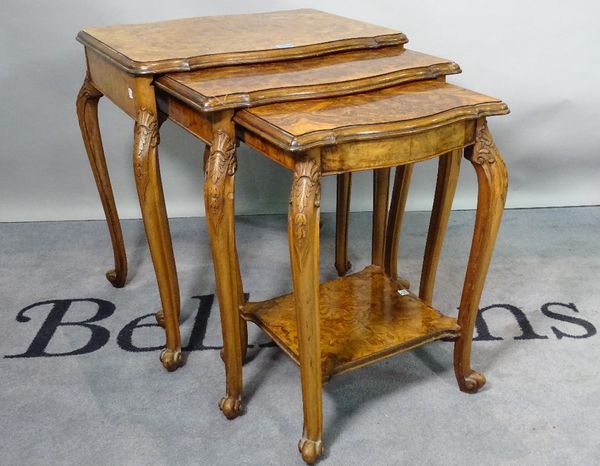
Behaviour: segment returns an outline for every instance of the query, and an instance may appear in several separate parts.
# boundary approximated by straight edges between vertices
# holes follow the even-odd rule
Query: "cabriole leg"
[[[384,266],[384,254],[386,227],[388,207],[389,191],[390,168],[381,168],[373,170],[373,216],[372,239],[372,264],[382,267]]]
[[[239,312],[242,294],[235,245],[234,222],[234,176],[237,166],[234,130],[232,124],[225,124],[217,129],[206,161],[205,174],[205,208],[216,280],[224,347],[222,355],[225,363],[226,381],[226,396],[220,400],[219,406],[225,416],[230,420],[236,417],[242,412],[242,365],[243,355],[242,342],[246,323],[242,325]]]
[[[78,95],[76,104],[79,123],[85,147],[104,211],[113,249],[115,267],[107,272],[106,276],[113,286],[119,288],[124,286],[127,275],[127,260],[120,223],[114,199],[103,148],[98,120],[98,103],[103,94],[92,85],[88,72]]]
[[[139,108],[136,120],[134,134],[133,165],[137,190],[148,243],[157,280],[162,307],[157,316],[157,320],[162,320],[166,335],[166,347],[162,352],[160,358],[163,365],[169,371],[175,370],[182,364],[181,343],[179,328],[179,314],[180,302],[177,276],[160,174],[157,146],[159,135],[153,93]],[[149,107],[142,106],[145,102]]]
[[[320,162],[318,150],[307,154],[304,159],[297,160],[295,167],[288,219],[288,231],[296,314],[297,316],[299,357],[301,376],[304,422],[303,435],[299,443],[299,449],[305,462],[312,465],[323,452],[322,433],[322,394],[319,317],[319,248]]]
[[[233,217],[235,211],[234,198],[235,183],[231,187],[231,192],[232,196],[230,200],[232,203],[231,209],[232,220],[228,227],[228,231],[230,258],[230,270],[233,271],[231,276],[234,281],[232,286],[236,287],[235,295],[238,296],[238,302],[236,306],[238,310],[245,301],[239,263],[237,251],[237,245],[235,239],[235,221]],[[244,360],[247,352],[248,345],[247,322],[240,317],[240,332],[242,355]],[[210,155],[211,147],[206,145],[204,153],[204,163],[206,168]],[[223,347],[220,352],[221,359],[225,363],[225,352]]]
[[[392,279],[398,279],[397,268],[397,263],[399,239],[411,178],[413,170],[413,165],[409,164],[396,167],[390,208],[386,235],[385,248],[385,271]],[[405,288],[410,288],[408,282],[403,284]]]
[[[454,356],[454,365],[455,373],[460,389],[468,393],[476,393],[485,383],[485,377],[472,369],[470,364],[473,329],[485,280],[488,270],[504,207],[508,183],[508,173],[503,160],[493,141],[484,118],[477,121],[475,145],[465,150],[465,156],[474,166],[478,181],[478,197],[476,217],[473,238],[459,310],[458,321],[461,328],[461,336],[455,341]]]
[[[440,157],[438,171],[436,187],[425,250],[419,291],[420,299],[431,306],[436,273],[442,249],[452,204],[454,198],[460,167],[462,150],[458,149]]]
[[[350,202],[352,173],[348,172],[337,175],[337,194],[336,217],[336,232],[335,255],[335,266],[339,276],[344,276],[351,269],[351,264],[347,256],[348,230]]]

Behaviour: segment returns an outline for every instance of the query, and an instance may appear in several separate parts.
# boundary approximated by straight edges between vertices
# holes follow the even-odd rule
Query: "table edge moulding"
[[[78,33],[77,40],[86,46],[96,50],[119,68],[134,75],[142,75],[191,70],[216,66],[255,63],[306,57],[342,51],[404,44],[408,41],[405,35],[399,31],[370,24],[311,9],[301,9],[262,13],[198,17],[144,24],[117,25],[83,29]],[[251,38],[256,42],[255,47],[242,32],[257,31]],[[315,31],[319,31],[320,41],[313,41]]]

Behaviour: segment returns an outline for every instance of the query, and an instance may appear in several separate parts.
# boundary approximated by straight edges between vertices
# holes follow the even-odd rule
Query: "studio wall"
[[[502,98],[513,111],[508,117],[490,118],[490,126],[511,173],[507,208],[519,208],[600,204],[600,35],[600,3],[592,1],[470,1],[438,2],[433,0],[407,1],[237,1],[202,2],[198,1],[76,1],[56,0],[52,2],[4,0],[0,5],[0,85],[3,107],[0,118],[0,222],[104,218],[82,143],[75,111],[75,99],[85,72],[83,48],[74,37],[84,27],[122,23],[146,22],[193,16],[243,13],[311,7],[401,30],[410,38],[408,48],[452,59],[461,65],[463,73],[449,78],[450,82]],[[203,144],[168,121],[161,129],[160,159],[168,211],[172,217],[203,216]],[[238,214],[287,213],[289,173],[242,145],[239,151],[239,170],[237,180],[237,210]],[[104,99],[100,106],[100,119],[105,149],[120,217],[139,218],[140,214],[131,168],[132,120]],[[408,210],[429,210],[431,205],[436,173],[435,161],[416,168],[408,203]],[[475,172],[464,162],[454,205],[455,210],[475,208]],[[371,210],[371,174],[361,172],[354,177],[352,210]],[[335,178],[325,179],[322,206],[324,211],[335,210]]]

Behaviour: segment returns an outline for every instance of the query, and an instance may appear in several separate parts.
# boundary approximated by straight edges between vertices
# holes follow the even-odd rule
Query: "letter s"
[[[541,308],[541,312],[546,316],[555,319],[559,321],[566,322],[577,325],[585,329],[586,333],[579,335],[574,335],[566,333],[555,327],[550,327],[558,339],[562,339],[563,337],[572,338],[588,338],[596,334],[597,332],[596,328],[589,322],[583,319],[550,311],[550,306],[561,306],[572,310],[578,313],[579,311],[573,303],[564,304],[564,303],[553,302],[544,304]]]

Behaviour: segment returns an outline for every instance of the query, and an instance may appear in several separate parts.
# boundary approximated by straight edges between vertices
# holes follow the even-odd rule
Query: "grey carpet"
[[[113,289],[103,276],[112,261],[106,229],[102,222],[77,222],[0,224],[0,464],[263,465],[302,464],[296,446],[302,430],[299,370],[280,350],[263,344],[269,340],[250,324],[250,360],[244,367],[246,414],[233,421],[226,421],[216,406],[224,391],[224,373],[217,349],[221,343],[217,302],[211,303],[214,281],[204,219],[175,219],[172,228],[182,296],[182,334],[186,345],[197,323],[186,366],[171,374],[161,368],[157,351],[131,351],[163,344],[162,330],[152,325],[128,331],[129,322],[159,309],[158,293],[140,221],[123,222],[131,274],[125,289]],[[473,464],[510,465],[600,465],[600,337],[595,333],[600,324],[600,208],[507,210],[481,304],[487,328],[480,327],[479,341],[474,343],[474,366],[485,373],[489,382],[481,393],[469,396],[458,391],[452,369],[452,344],[440,341],[336,378],[324,387],[324,422],[326,454],[320,464],[435,465]],[[245,289],[253,299],[264,299],[290,290],[285,216],[239,217],[238,238]],[[473,212],[453,212],[438,277],[434,305],[453,316],[459,299],[473,221]],[[407,213],[400,249],[401,273],[418,285],[428,213]],[[48,342],[48,317],[64,311],[64,321],[76,322],[92,318],[100,308],[109,315],[113,303],[115,313],[94,324],[102,326],[94,341],[97,346],[109,337],[105,344],[86,354],[63,356],[40,356],[77,351],[90,341],[90,331],[80,326],[59,326]],[[370,214],[351,215],[350,257],[357,271],[369,262]],[[323,215],[322,279],[332,278],[334,216]],[[518,322],[509,311],[524,313]],[[139,321],[151,325],[152,317]]]

